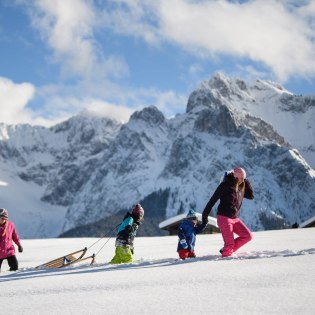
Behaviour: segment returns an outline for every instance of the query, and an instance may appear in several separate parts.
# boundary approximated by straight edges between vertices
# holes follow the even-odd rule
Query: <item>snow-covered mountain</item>
[[[315,214],[315,172],[295,147],[302,151],[314,145],[314,114],[315,102],[313,97],[299,97],[293,95],[274,83],[259,81],[250,84],[218,74],[203,83],[189,96],[186,113],[167,120],[156,107],[150,106],[134,113],[125,125],[111,119],[96,117],[87,111],[51,128],[33,127],[25,125],[13,126],[0,125],[0,199],[3,206],[9,208],[23,236],[54,236],[66,230],[104,219],[120,211],[126,210],[140,200],[145,207],[146,216],[156,221],[186,211],[191,208],[201,211],[218,184],[225,170],[240,165],[246,169],[255,191],[255,200],[244,202],[241,216],[252,229],[257,230],[281,227],[306,220]],[[314,154],[310,148],[308,159],[315,162]],[[294,119],[294,127],[287,123]],[[31,215],[33,225],[29,224]]]
[[[215,98],[219,98],[221,102],[231,106],[241,111],[249,113],[253,116],[259,117],[273,126],[275,130],[291,144],[294,148],[298,149],[300,153],[314,170],[315,166],[315,96],[309,96],[295,95],[287,90],[279,84],[274,82],[258,80],[248,83],[240,79],[232,79],[218,73],[210,80],[202,83],[199,90],[207,91],[211,91]]]
[[[72,203],[81,186],[87,179],[94,169],[94,163],[115,137],[122,123],[110,119],[96,117],[92,113],[84,112],[83,113],[51,128],[25,125],[8,126],[0,123],[0,194],[1,206],[8,209],[11,217],[19,228],[22,237],[42,237],[55,236],[62,232],[68,205]]]

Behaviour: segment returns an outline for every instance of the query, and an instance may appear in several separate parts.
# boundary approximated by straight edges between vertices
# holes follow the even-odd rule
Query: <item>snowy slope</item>
[[[222,244],[221,235],[198,235],[196,251],[199,258],[185,261],[176,261],[177,255],[176,251],[177,237],[135,238],[135,258],[139,261],[130,265],[112,266],[106,264],[112,257],[114,250],[114,240],[110,241],[97,257],[97,264],[92,267],[87,264],[59,270],[34,270],[32,267],[80,248],[91,245],[96,239],[64,239],[24,240],[25,253],[18,254],[20,266],[25,269],[15,273],[6,272],[7,266],[5,261],[0,276],[0,280],[2,288],[0,296],[1,310],[2,314],[66,314],[70,313],[84,314],[232,314],[314,314],[315,284],[315,228],[259,232],[254,233],[254,239],[240,250],[238,258],[226,259],[219,258],[218,251]],[[96,252],[105,240],[96,245]]]
[[[0,189],[0,194],[1,206],[10,209],[10,218],[21,231],[20,235],[23,237],[33,238],[38,236],[47,237],[60,233],[64,224],[64,217],[66,213],[66,209],[63,207],[52,205],[41,202],[40,197],[43,193],[43,188],[35,183],[23,181],[22,179],[17,176],[12,176],[12,173],[2,168],[0,163],[0,172],[1,176]]]

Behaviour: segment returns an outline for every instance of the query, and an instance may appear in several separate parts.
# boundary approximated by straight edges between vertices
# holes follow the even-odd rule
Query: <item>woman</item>
[[[254,199],[253,191],[250,183],[248,179],[246,179],[246,173],[244,169],[240,167],[237,167],[226,173],[222,181],[210,199],[205,208],[202,215],[203,221],[207,221],[208,216],[216,202],[220,199],[220,203],[218,207],[217,216],[217,220],[218,226],[221,231],[224,242],[224,246],[220,251],[223,257],[227,257],[232,255],[237,250],[252,239],[252,233],[244,223],[238,218],[243,199],[243,198]],[[235,239],[234,239],[234,233],[239,236]]]

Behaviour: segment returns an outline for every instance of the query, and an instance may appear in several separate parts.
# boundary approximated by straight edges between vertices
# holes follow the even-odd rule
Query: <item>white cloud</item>
[[[118,32],[124,32],[131,35],[133,31],[136,37],[142,36],[147,42],[148,31],[156,41],[169,41],[203,58],[214,58],[221,54],[233,56],[240,58],[248,58],[255,62],[261,63],[270,68],[280,81],[284,81],[295,75],[310,77],[315,76],[315,1],[290,1],[268,0],[254,0],[241,3],[223,0],[217,1],[159,0],[161,1],[148,0],[144,2],[137,0],[119,0],[119,5],[112,13],[112,17],[119,17],[119,10],[124,19],[117,19],[110,25]],[[147,18],[149,13],[152,18]]]
[[[86,91],[93,88],[86,85],[85,81],[75,86],[55,85],[47,85],[36,89],[37,101],[43,104],[35,109],[30,108],[30,101],[33,100],[35,93],[35,87],[29,83],[25,83],[17,84],[6,78],[0,78],[0,122],[8,124],[13,124],[28,123],[32,125],[42,125],[48,127],[65,120],[78,113],[86,110],[100,116],[112,118],[123,122],[127,122],[130,116],[135,110],[139,110],[149,105],[154,105],[160,109],[166,117],[170,117],[185,111],[187,99],[186,95],[176,93],[172,91],[160,91],[154,88],[132,90],[124,89],[108,82],[93,87],[99,91],[102,85],[104,89],[103,94],[99,93],[99,97],[93,97],[86,95]],[[104,101],[108,96],[119,101],[112,102]]]
[[[0,121],[5,122],[9,124],[14,124],[20,122],[28,123],[31,119],[31,111],[25,108],[27,104],[34,96],[35,88],[32,84],[28,83],[23,83],[17,84],[6,78],[0,77]]]
[[[111,4],[111,9],[106,8],[101,12],[99,24],[103,27],[108,27],[113,29],[118,34],[126,34],[131,36],[143,38],[148,44],[157,45],[160,40],[159,30],[157,29],[158,18],[155,13],[155,9],[159,2],[160,1],[150,0],[108,0]]]
[[[140,110],[144,107],[151,105],[155,105],[168,117],[184,112],[186,108],[187,99],[187,95],[175,93],[174,91],[161,91],[156,88],[145,88],[131,89],[114,84],[112,82],[104,81],[98,83],[83,81],[74,86],[66,86],[62,84],[45,86],[38,89],[37,94],[42,100],[43,106],[41,110],[44,117],[68,117],[83,110],[95,111],[104,116],[111,117],[123,121],[127,121],[132,113],[136,110]]]
[[[52,1],[48,0],[36,0],[32,5],[29,11],[31,16],[33,25],[40,33],[42,37],[53,51],[53,58],[55,62],[60,63],[63,76],[78,76],[87,79],[103,78],[107,76],[119,77],[128,74],[128,67],[122,59],[116,56],[104,56],[97,43],[94,37],[94,30],[97,24],[97,14],[91,1],[83,0],[56,0]],[[27,6],[30,3],[26,2]]]
[[[0,77],[0,122],[8,124],[16,124],[27,123],[33,125],[43,125],[48,127],[67,119],[81,111],[86,110],[100,116],[109,117],[126,122],[135,109],[129,108],[125,106],[117,104],[111,104],[95,98],[83,97],[82,94],[77,97],[62,94],[65,92],[63,86],[48,86],[38,89],[36,93],[40,95],[45,104],[38,109],[33,111],[28,105],[35,95],[35,87],[29,83],[22,83],[18,84],[6,78]]]
[[[242,78],[247,81],[251,81],[254,78],[266,79],[267,80],[269,79],[269,75],[268,73],[255,68],[251,65],[240,65],[238,64],[237,63],[235,72],[233,74],[234,77],[238,77]]]
[[[200,49],[205,53],[214,54],[222,53],[236,56],[249,58],[254,61],[262,62],[269,67],[280,80],[285,80],[289,77],[296,74],[309,75],[315,75],[315,44],[308,38],[309,25],[295,13],[287,10],[279,1],[267,0],[251,1],[243,4],[229,3],[225,1],[205,2],[198,4],[191,4],[183,0],[176,0],[172,1],[162,1],[161,12],[161,26],[163,34],[169,39],[174,41],[193,51]],[[175,16],[169,12],[177,12]]]
[[[115,119],[122,122],[126,123],[129,119],[134,110],[125,106],[116,104],[112,104],[105,102],[101,100],[93,99],[89,100],[86,100],[84,105],[87,110],[92,113],[99,116],[108,117]]]
[[[194,76],[204,71],[204,70],[200,64],[193,63],[195,64],[190,65],[188,71],[189,75]]]
[[[106,102],[102,99],[106,99],[106,83],[103,87],[105,88],[104,94],[104,98],[102,97],[102,93],[98,93],[100,97],[94,97],[88,96],[94,93],[87,93],[87,91],[91,91],[92,87],[87,86],[85,81],[82,83],[74,86],[56,85],[50,85],[39,88],[37,93],[44,105],[36,113],[42,117],[50,117],[51,119],[43,123],[44,125],[49,126],[66,119],[83,111],[93,112],[95,115],[107,117],[122,121],[127,121],[134,110],[126,106],[115,103]],[[122,91],[118,92],[120,88],[116,87],[118,90],[114,92],[122,95]],[[94,86],[95,89],[100,89],[100,86]]]
[[[50,126],[55,124],[69,117],[69,112],[67,115],[63,112],[58,112],[54,115],[50,115],[51,118],[47,118],[47,116],[43,109],[35,111],[28,107],[29,103],[34,98],[36,91],[34,85],[27,83],[15,83],[11,80],[7,78],[0,77],[0,122],[8,124],[18,124],[25,123],[33,125],[39,125]]]

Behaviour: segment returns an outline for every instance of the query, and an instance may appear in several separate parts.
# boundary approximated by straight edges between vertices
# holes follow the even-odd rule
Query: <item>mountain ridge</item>
[[[92,224],[123,211],[127,211],[135,202],[146,201],[146,212],[153,225],[165,218],[187,211],[191,208],[201,211],[218,184],[224,171],[238,165],[245,167],[254,187],[256,197],[252,203],[245,201],[240,215],[253,230],[287,227],[302,221],[315,214],[315,172],[286,138],[278,133],[278,129],[257,115],[257,102],[263,99],[262,106],[266,106],[266,101],[269,96],[275,109],[284,104],[280,102],[282,95],[292,95],[282,87],[274,83],[259,81],[249,84],[239,79],[231,79],[217,73],[212,79],[203,82],[188,98],[186,112],[169,119],[153,105],[133,113],[126,124],[112,120],[83,113],[50,128],[24,127],[28,130],[25,145],[17,132],[12,137],[13,129],[20,130],[24,126],[12,127],[0,123],[0,170],[4,169],[13,176],[18,176],[19,180],[39,186],[38,198],[34,214],[52,206],[59,210],[54,213],[57,221],[55,235],[85,224]],[[4,188],[0,186],[0,197],[8,203],[7,208],[19,213],[8,196],[4,197]],[[288,115],[303,115],[313,110],[312,97],[309,106],[306,100],[300,103],[308,108],[305,113],[298,111]],[[15,219],[22,228],[26,225],[17,215]],[[11,163],[15,167],[13,172],[7,167]],[[0,181],[6,182],[6,178],[0,177]],[[155,203],[161,205],[157,210]],[[248,112],[253,108],[254,114]]]

